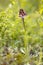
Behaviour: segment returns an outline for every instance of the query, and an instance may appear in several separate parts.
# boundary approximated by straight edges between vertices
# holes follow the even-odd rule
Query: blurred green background
[[[31,62],[32,62],[36,63],[34,65],[43,65],[43,58],[42,60],[43,56],[43,0],[0,0],[0,56],[4,45],[7,43],[8,45],[13,47],[13,49],[17,47],[20,51],[20,48],[25,48],[26,51],[25,52],[26,57],[24,58],[27,59],[29,64],[30,62],[30,65],[32,65]],[[26,33],[23,27],[22,19],[19,17],[19,9],[22,9],[20,8],[24,9],[25,12],[26,10],[27,15],[25,16],[24,20],[26,31]],[[40,49],[39,57],[37,58],[38,57],[33,57],[32,55],[33,62],[29,56],[29,53],[31,49],[35,52],[35,51],[39,52],[38,49]],[[17,59],[15,64],[14,62],[14,65],[18,65],[16,64],[20,65],[25,65],[25,63],[27,63],[27,62],[26,62],[22,59],[21,61],[20,60],[22,56],[23,58],[23,56],[22,54],[19,59],[19,61]],[[23,64],[22,64],[22,60],[23,61],[25,62]],[[28,46],[28,51],[27,49]],[[27,50],[27,54],[26,52]],[[1,57],[0,59],[1,61]],[[21,62],[20,64],[19,62],[20,62]],[[27,64],[26,64],[27,65],[29,65]]]

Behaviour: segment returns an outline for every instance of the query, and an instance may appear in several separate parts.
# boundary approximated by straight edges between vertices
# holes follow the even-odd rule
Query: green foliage
[[[13,54],[12,56],[13,52],[9,52],[9,54],[5,56],[6,59],[6,63],[7,61],[9,64],[10,59],[14,58],[13,59],[13,62],[10,64],[15,65],[29,65],[27,64],[33,65],[31,64],[36,65],[43,65],[43,0],[39,1],[41,0],[3,0],[5,1],[1,0],[0,3],[1,3],[0,6],[0,64],[4,62],[5,62],[5,58],[3,61],[4,56],[3,58],[2,54],[3,56],[3,50],[5,45],[8,44],[9,46],[8,50],[9,49],[11,45],[12,49],[10,49],[14,51],[14,56]],[[19,9],[22,8],[26,11],[27,15],[24,19],[24,20],[26,31],[24,29],[23,23],[21,18],[19,16]],[[33,52],[34,52],[36,53],[32,55],[31,56],[30,51],[32,48]]]

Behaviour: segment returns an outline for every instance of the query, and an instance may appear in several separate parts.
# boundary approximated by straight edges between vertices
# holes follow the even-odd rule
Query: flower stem
[[[25,25],[24,18],[22,18],[24,30],[26,31]]]
[[[28,44],[28,35],[26,30],[25,21],[24,23],[24,18],[22,18],[24,30],[25,30],[24,38],[24,42],[25,52],[25,62],[27,63],[29,59],[29,55]]]

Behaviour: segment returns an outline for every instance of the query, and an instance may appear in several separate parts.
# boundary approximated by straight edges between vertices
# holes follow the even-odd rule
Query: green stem
[[[24,18],[22,18],[24,30],[25,30],[24,38],[24,42],[25,52],[25,60],[26,58],[25,62],[27,63],[29,59],[29,55],[28,44],[28,35],[26,30],[25,21],[24,23]]]
[[[25,25],[24,18],[22,18],[23,24],[23,26],[26,33],[26,31]]]

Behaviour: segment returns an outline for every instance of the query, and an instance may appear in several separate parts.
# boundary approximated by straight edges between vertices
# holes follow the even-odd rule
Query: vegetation
[[[43,65],[43,0],[1,0],[0,3],[0,65]],[[22,9],[26,12],[26,16],[23,18],[19,16],[19,10]]]

